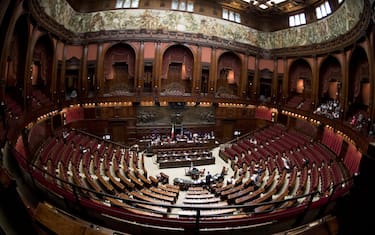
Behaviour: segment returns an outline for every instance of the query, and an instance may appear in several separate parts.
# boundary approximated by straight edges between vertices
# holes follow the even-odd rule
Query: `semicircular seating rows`
[[[236,218],[250,217],[259,214],[265,216],[274,214],[278,212],[300,207],[310,202],[320,204],[326,201],[328,196],[332,194],[334,185],[341,185],[340,190],[336,190],[334,196],[338,196],[349,190],[350,184],[340,184],[350,177],[346,164],[331,151],[322,144],[309,138],[294,130],[289,130],[278,123],[255,131],[233,142],[220,146],[219,155],[233,170],[234,184],[216,183],[209,188],[201,187],[190,187],[183,194],[178,186],[162,182],[163,173],[156,175],[148,175],[148,171],[145,167],[143,154],[140,158],[137,154],[121,145],[98,138],[87,133],[72,129],[66,137],[62,137],[62,132],[56,132],[54,136],[47,139],[39,150],[34,164],[45,171],[34,171],[33,177],[51,190],[64,196],[78,194],[82,197],[107,209],[114,208],[123,210],[127,212],[155,217],[174,218],[195,217],[197,212],[196,208],[200,208],[200,215],[203,219]],[[251,177],[254,173],[258,174],[257,182]],[[77,191],[73,185],[79,186]],[[266,202],[275,202],[270,205]],[[239,207],[226,207],[234,205]]]

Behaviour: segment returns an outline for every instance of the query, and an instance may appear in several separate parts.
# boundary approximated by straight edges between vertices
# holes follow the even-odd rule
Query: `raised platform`
[[[171,168],[182,167],[189,167],[192,165],[197,166],[206,165],[215,164],[215,158],[213,157],[209,158],[204,158],[192,160],[181,160],[179,159],[171,160],[163,162],[159,162],[159,169]]]

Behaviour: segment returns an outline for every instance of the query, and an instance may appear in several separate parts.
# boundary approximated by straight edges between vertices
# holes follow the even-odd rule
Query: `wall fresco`
[[[164,29],[170,31],[180,31],[203,34],[209,36],[214,36],[247,44],[265,49],[273,49],[289,47],[306,46],[331,40],[351,30],[359,20],[365,2],[356,0],[346,0],[338,10],[333,14],[315,23],[286,29],[273,32],[264,32],[257,30],[235,23],[224,20],[191,13],[165,10],[136,9],[118,10],[113,10],[90,13],[80,13],[73,10],[66,0],[38,0],[40,5],[44,8],[46,13],[70,31],[78,33],[94,32],[104,30],[148,29]]]

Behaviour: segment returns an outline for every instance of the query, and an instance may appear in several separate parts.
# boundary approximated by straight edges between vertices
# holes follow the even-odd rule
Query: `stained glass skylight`
[[[287,1],[288,0],[243,0],[243,1],[253,5],[253,6],[258,7],[263,10],[267,10],[269,8],[273,6]]]

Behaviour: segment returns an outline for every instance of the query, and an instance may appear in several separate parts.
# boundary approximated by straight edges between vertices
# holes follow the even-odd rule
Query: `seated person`
[[[205,168],[203,168],[203,169],[199,171],[199,175],[202,176],[203,176],[205,172]]]
[[[261,180],[260,182],[259,177],[260,179],[259,174],[255,173],[253,173],[250,178],[251,178],[251,185],[258,187],[260,187],[261,183]]]
[[[289,158],[288,160],[286,156],[282,156],[282,159],[284,164],[284,168],[288,171],[290,170],[290,163]]]
[[[221,172],[221,173],[222,176],[226,175],[228,171],[228,170],[224,165]]]
[[[228,178],[227,183],[227,185],[232,184],[234,185],[235,184],[235,180],[233,175],[231,178]]]

